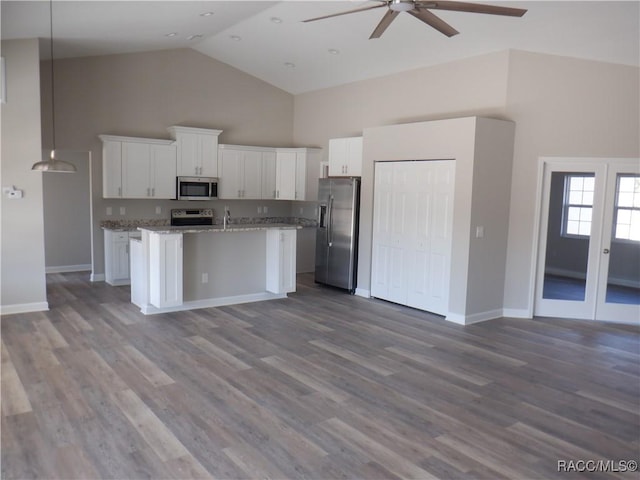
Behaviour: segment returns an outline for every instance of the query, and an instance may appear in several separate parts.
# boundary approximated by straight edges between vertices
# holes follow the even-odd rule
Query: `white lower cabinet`
[[[105,281],[111,285],[117,286],[120,285],[128,285],[130,282],[130,247],[129,243],[131,238],[140,238],[140,232],[127,232],[108,230],[104,230],[105,256]]]
[[[274,230],[267,230],[266,249],[267,260],[266,271],[266,290],[271,293],[280,294],[295,292],[296,288],[296,230],[292,229],[288,230]]]
[[[149,299],[151,304],[158,308],[181,306],[183,302],[183,237],[181,233],[171,234],[149,234]]]

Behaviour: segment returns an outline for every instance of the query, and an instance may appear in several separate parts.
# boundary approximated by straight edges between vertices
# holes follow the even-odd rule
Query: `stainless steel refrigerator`
[[[346,289],[351,293],[355,293],[357,274],[358,226],[359,218],[360,192],[360,179],[354,178],[326,178],[319,181],[318,203],[319,201],[316,241],[315,282]]]

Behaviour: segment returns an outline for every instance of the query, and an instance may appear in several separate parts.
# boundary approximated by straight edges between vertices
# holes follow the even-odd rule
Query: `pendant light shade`
[[[51,150],[50,159],[42,161],[36,163],[32,166],[32,170],[39,171],[49,172],[70,173],[75,173],[77,170],[75,166],[71,163],[65,161],[59,160],[55,158],[55,150]]]
[[[52,139],[53,147],[50,154],[50,159],[37,162],[32,166],[32,170],[38,171],[49,172],[72,173],[76,172],[76,167],[71,163],[56,159],[55,148],[56,133],[55,130],[55,113],[54,90],[54,72],[53,37],[53,0],[50,0],[49,4],[50,8],[50,54],[51,76],[50,84],[51,86],[51,111],[52,133]]]

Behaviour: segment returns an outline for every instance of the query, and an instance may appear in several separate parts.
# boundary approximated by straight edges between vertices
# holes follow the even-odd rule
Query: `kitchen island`
[[[296,258],[296,241],[297,225],[267,223],[263,224],[242,224],[203,226],[161,226],[139,227],[143,237],[139,240],[131,239],[131,301],[139,307],[144,314],[151,314],[220,306],[273,299],[286,298],[287,294],[295,291]]]

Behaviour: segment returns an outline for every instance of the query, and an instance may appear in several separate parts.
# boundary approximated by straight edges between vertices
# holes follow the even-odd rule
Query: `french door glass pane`
[[[543,291],[543,299],[550,299],[576,301],[584,301],[590,239],[589,234],[591,223],[591,208],[577,207],[570,207],[565,209],[565,201],[571,201],[566,194],[566,179],[570,178],[570,189],[579,187],[582,191],[581,198],[585,193],[590,204],[593,200],[594,175],[590,173],[560,172],[553,172],[551,178],[551,188],[550,193]],[[567,219],[567,233],[577,235],[573,236],[563,235],[563,223]],[[568,219],[563,218],[564,214],[568,215]],[[575,228],[575,232],[568,230]]]
[[[609,267],[607,280],[606,303],[629,304],[640,305],[640,208],[640,175],[619,174],[617,178],[616,201],[614,207],[614,221],[610,251]]]

